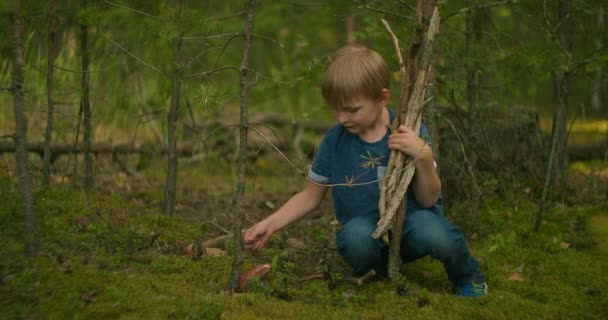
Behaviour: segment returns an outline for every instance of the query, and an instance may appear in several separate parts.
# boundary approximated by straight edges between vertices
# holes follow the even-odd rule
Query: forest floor
[[[110,318],[169,319],[554,319],[608,319],[608,202],[605,191],[608,180],[605,164],[571,166],[569,176],[590,187],[580,202],[553,201],[548,205],[540,233],[533,233],[537,196],[520,190],[488,196],[481,207],[478,226],[465,230],[473,254],[480,260],[490,288],[487,296],[480,299],[456,297],[440,263],[427,258],[402,266],[403,282],[397,285],[387,281],[374,281],[361,286],[354,284],[349,271],[336,252],[331,201],[328,197],[312,216],[293,224],[271,238],[268,246],[259,253],[245,253],[245,268],[264,263],[272,264],[270,274],[251,283],[245,292],[233,296],[225,292],[231,273],[233,244],[229,243],[226,251],[202,252],[201,242],[231,231],[231,214],[235,185],[230,159],[207,159],[200,163],[185,164],[180,167],[177,210],[174,218],[162,214],[165,164],[160,160],[153,162],[147,169],[131,175],[101,166],[98,172],[97,190],[89,192],[69,188],[69,178],[56,176],[51,189],[38,188],[35,194],[37,221],[38,253],[32,258],[23,258],[23,222],[15,174],[9,166],[0,169],[0,319],[106,319]],[[291,168],[272,157],[261,157],[250,167],[246,205],[247,225],[261,219],[299,190],[305,180]],[[464,209],[448,209],[448,216],[458,221],[467,215]]]

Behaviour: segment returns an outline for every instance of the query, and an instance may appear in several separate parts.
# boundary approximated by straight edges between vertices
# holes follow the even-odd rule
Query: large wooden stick
[[[423,37],[423,29],[416,29],[409,46],[407,61],[403,64],[397,38],[391,30],[389,25],[384,20],[383,23],[392,37],[398,56],[404,84],[402,90],[399,113],[395,119],[392,127],[394,133],[400,125],[405,125],[418,133],[420,126],[420,117],[424,104],[426,89],[426,85],[431,65],[434,40],[438,33],[439,19],[439,10],[435,7],[428,29]],[[387,178],[382,184],[379,207],[381,217],[377,228],[373,234],[373,238],[386,237],[390,225],[393,227],[389,246],[388,269],[388,277],[396,282],[400,277],[399,269],[401,262],[401,240],[407,202],[406,192],[416,170],[413,164],[416,159],[411,159],[401,152],[392,150],[386,174]],[[422,10],[421,0],[418,5],[420,11],[418,15],[420,18]],[[415,82],[411,85],[413,78]]]
[[[387,232],[389,227],[394,220],[395,213],[403,200],[414,173],[414,166],[411,165],[406,167],[403,153],[392,151],[390,157],[396,159],[392,165],[390,159],[387,171],[388,179],[385,179],[385,183],[381,191],[381,202],[379,205],[381,212],[381,218],[375,231],[373,237],[377,239]],[[415,130],[419,130],[421,109],[423,108],[427,75],[429,71],[434,41],[438,33],[439,20],[439,13],[437,8],[435,8],[430,23],[429,27],[421,44],[421,49],[419,62],[416,66],[418,70],[415,83],[413,87],[410,91],[412,95],[408,99],[406,105],[401,104],[401,111],[405,105],[407,109],[404,115],[404,120],[401,124],[405,125]],[[412,55],[408,55],[409,61]],[[405,92],[406,86],[403,87]]]

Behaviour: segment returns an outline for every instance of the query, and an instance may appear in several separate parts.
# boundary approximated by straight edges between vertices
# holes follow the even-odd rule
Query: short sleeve
[[[425,124],[423,123],[421,123],[419,135],[428,145],[432,147],[432,141],[431,136]],[[437,168],[437,163],[438,162],[434,161],[434,167]]]
[[[315,155],[311,169],[309,170],[308,177],[314,181],[318,183],[329,183],[331,176],[331,139],[331,132],[328,132],[323,139],[317,152]]]
[[[420,128],[419,135],[422,139],[426,141],[426,143],[430,146],[432,146],[432,140],[429,132],[425,124],[423,123],[421,123]]]

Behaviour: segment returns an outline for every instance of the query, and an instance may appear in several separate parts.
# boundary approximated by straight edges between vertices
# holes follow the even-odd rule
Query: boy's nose
[[[345,112],[337,112],[336,118],[337,116],[337,121],[341,124],[343,124],[347,122],[348,118]]]

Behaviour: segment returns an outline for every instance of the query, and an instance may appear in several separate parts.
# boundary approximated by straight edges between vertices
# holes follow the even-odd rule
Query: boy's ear
[[[383,107],[387,105],[390,100],[390,93],[389,89],[385,88],[381,91],[380,101]]]

